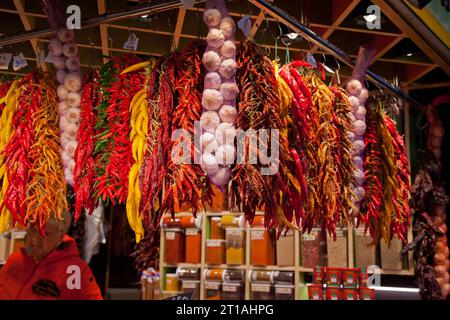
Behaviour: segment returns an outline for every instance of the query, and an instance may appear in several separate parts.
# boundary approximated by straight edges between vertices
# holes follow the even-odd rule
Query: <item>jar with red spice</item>
[[[212,217],[210,221],[211,221],[211,226],[210,239],[220,240],[224,240],[225,238],[225,230],[221,225],[221,217]]]
[[[226,260],[226,240],[221,240],[210,239],[206,240],[206,263],[211,265],[224,264]]]
[[[252,228],[250,234],[251,232],[251,265],[275,265],[275,238],[273,233],[267,230],[263,226],[258,228]]]
[[[200,229],[194,228],[189,228],[187,229],[186,230],[186,234],[185,257],[185,262],[195,264],[200,263],[201,257],[200,259],[201,253],[201,233]]]
[[[169,264],[177,264],[184,261],[184,247],[185,237],[182,229],[165,229],[165,239],[166,243],[165,248],[165,262]]]

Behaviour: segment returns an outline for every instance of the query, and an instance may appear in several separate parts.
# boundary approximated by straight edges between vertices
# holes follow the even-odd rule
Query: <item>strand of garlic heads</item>
[[[349,137],[353,144],[353,150],[354,176],[352,190],[355,194],[354,205],[359,210],[361,201],[362,201],[365,195],[364,182],[364,169],[363,165],[364,161],[364,150],[365,146],[364,141],[364,135],[366,131],[366,111],[365,104],[368,98],[368,91],[358,79],[352,79],[347,84],[346,89],[349,95],[349,100],[352,106],[351,120],[353,121],[353,132],[349,132]]]
[[[80,92],[82,83],[81,78],[79,53],[74,38],[74,31],[66,28],[61,28],[49,42],[49,52],[52,56],[53,64],[57,71],[56,76],[58,82],[57,93],[59,100],[58,108],[60,113],[60,123],[62,151],[62,160],[64,167],[64,171],[65,179],[68,184],[73,185],[74,156],[77,145],[77,138],[78,125],[80,114],[80,107],[81,97]]]
[[[203,64],[207,71],[204,81],[204,89],[202,97],[203,112],[200,120],[202,128],[201,144],[202,156],[201,167],[215,185],[221,187],[229,182],[231,174],[229,166],[234,162],[236,155],[236,150],[234,142],[236,134],[235,122],[237,113],[236,106],[236,98],[239,90],[235,81],[236,65],[236,47],[234,41],[236,26],[234,20],[230,17],[227,9],[222,0],[214,1],[215,8],[209,8],[204,12],[203,19],[209,30],[207,37],[207,47],[202,59]],[[207,1],[207,7],[211,6],[212,1]]]

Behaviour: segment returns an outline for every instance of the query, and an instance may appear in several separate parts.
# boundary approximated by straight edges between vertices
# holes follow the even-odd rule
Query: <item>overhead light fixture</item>
[[[377,19],[377,15],[373,14],[368,14],[370,15],[365,15],[363,16],[366,21],[368,22],[372,22],[376,20]]]
[[[146,19],[148,16],[148,14],[144,14],[146,15],[142,15],[141,18]]]
[[[409,57],[413,56],[413,53],[407,53],[406,56]]]
[[[293,33],[288,33],[287,36],[289,39],[294,40],[298,37],[298,33],[292,32]]]

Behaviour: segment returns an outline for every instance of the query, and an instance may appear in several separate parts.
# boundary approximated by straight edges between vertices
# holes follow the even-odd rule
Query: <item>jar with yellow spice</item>
[[[226,255],[226,263],[232,265],[240,265],[245,264],[245,228],[226,228],[226,240],[227,244]]]

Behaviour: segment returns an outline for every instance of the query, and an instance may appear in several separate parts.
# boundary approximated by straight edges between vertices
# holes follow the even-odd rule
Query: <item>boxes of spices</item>
[[[204,284],[205,290],[205,296],[206,300],[221,300],[222,298],[222,294],[221,283],[219,282],[205,282],[205,286]]]
[[[307,268],[311,268],[315,266],[325,266],[327,262],[326,255],[326,242],[322,237],[320,229],[313,229],[310,233],[306,233],[302,235],[302,266]]]
[[[211,228],[210,239],[224,240],[225,238],[225,230],[221,225],[221,218],[219,217],[212,217],[211,220]]]
[[[185,262],[188,263],[197,264],[195,263],[200,263],[201,249],[201,234],[200,229],[196,228],[189,228],[187,229],[186,230],[186,234],[185,257]]]
[[[342,275],[341,268],[326,267],[326,284],[330,286],[337,286],[341,285],[342,281]]]
[[[348,252],[347,233],[347,229],[340,229],[336,231],[336,240],[333,239],[333,237],[327,237],[327,250],[328,266],[337,267],[347,267],[348,259]]]
[[[192,293],[190,300],[199,300],[200,298],[200,281],[196,280],[183,280],[181,285],[182,289],[181,292],[184,293]]]
[[[342,290],[342,299],[345,300],[358,300],[358,292],[357,288],[348,288],[344,287]]]
[[[357,228],[355,231],[355,262],[357,267],[365,267],[376,264],[376,246],[372,245],[372,246],[368,245],[372,242],[372,238],[368,234],[364,234],[364,228]]]
[[[336,287],[328,286],[326,288],[326,299],[329,300],[342,300],[342,292],[340,287]]]
[[[295,300],[295,296],[294,285],[275,284],[275,300]]]
[[[184,247],[185,237],[182,229],[171,229],[165,229],[165,238],[166,242],[165,251],[165,262],[169,264],[177,264],[184,261]]]
[[[222,300],[243,300],[244,298],[244,288],[242,283],[223,283],[222,286]]]
[[[294,249],[295,245],[294,230],[289,230],[286,234],[284,233],[280,235],[279,239],[276,240],[276,259],[277,265],[282,266],[295,266]]]
[[[226,263],[232,265],[240,265],[245,264],[245,228],[227,228],[226,231]]]
[[[364,287],[360,287],[359,290],[359,299],[362,300],[375,300],[375,290],[371,288]]]
[[[315,266],[313,272],[313,283],[316,284],[323,284],[325,281],[325,268],[320,266]]]
[[[267,230],[263,227],[256,228],[252,228],[250,232],[251,232],[251,265],[275,265],[275,255],[274,240],[273,233]]]
[[[174,292],[178,292],[179,290],[179,280],[176,273],[167,273],[165,276],[165,291]]]
[[[253,283],[251,283],[251,287],[252,297],[253,300],[272,300],[274,299],[274,295],[273,288],[271,284]]]
[[[359,273],[359,269],[355,268],[345,268],[341,270],[342,274],[342,284],[346,287],[356,287],[358,284]]]
[[[323,300],[323,285],[321,284],[309,284],[308,287],[308,292],[309,300]]]
[[[226,241],[224,240],[207,239],[206,242],[206,263],[209,264],[224,264],[226,260]]]

